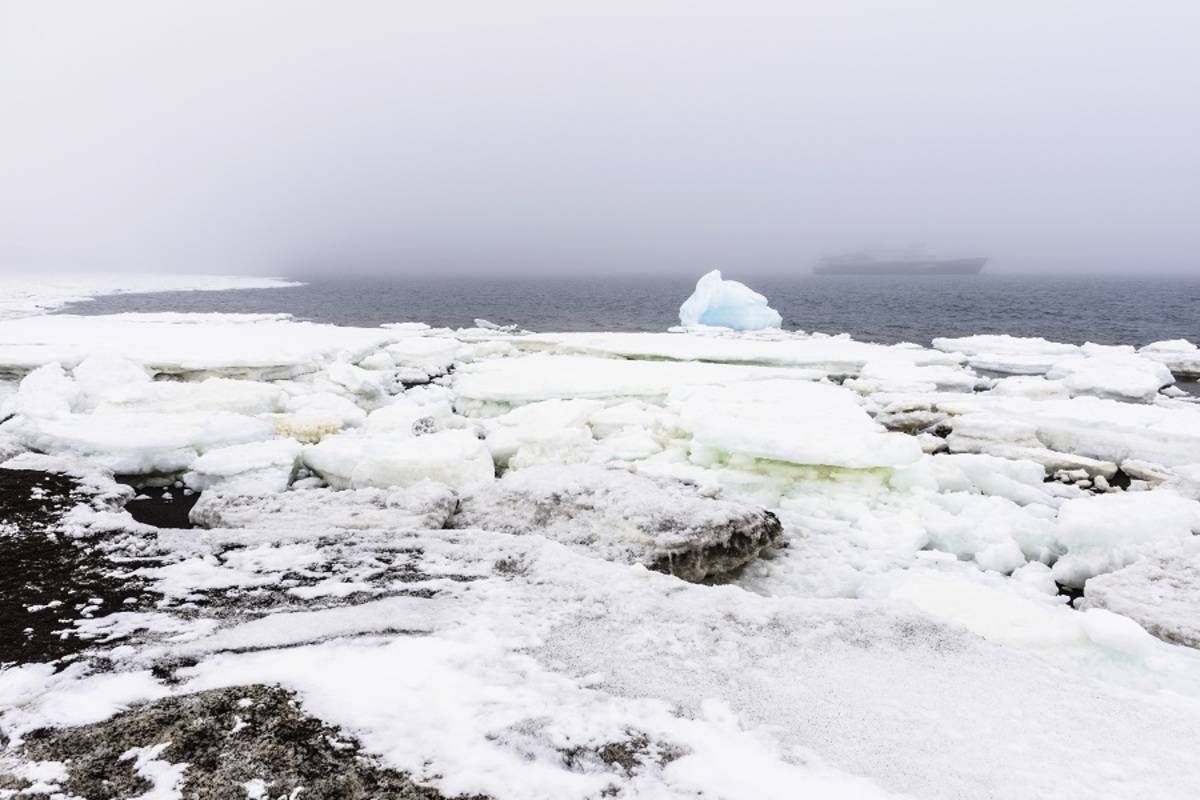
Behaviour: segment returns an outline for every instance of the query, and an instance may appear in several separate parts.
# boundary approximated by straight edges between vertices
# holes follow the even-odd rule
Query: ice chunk
[[[775,515],[745,504],[706,498],[681,484],[654,480],[627,472],[592,466],[542,466],[510,472],[498,482],[465,494],[450,526],[457,528],[477,527],[510,533],[535,533],[612,561],[639,564],[692,581],[721,576],[744,565],[781,537],[781,527]]]
[[[72,372],[73,377],[83,392],[92,396],[101,395],[107,391],[149,382],[151,377],[144,368],[125,358],[107,353],[98,353],[89,356],[75,366]]]
[[[1077,345],[1049,341],[1040,337],[1017,337],[1006,335],[976,335],[958,338],[934,338],[931,345],[937,350],[966,354],[969,364],[974,368],[1009,374],[1024,375],[1044,374],[1057,362],[1068,356],[1076,355],[1081,351]]]
[[[449,488],[441,484],[425,481],[404,488],[382,489],[373,488],[340,490],[324,489],[294,490],[266,496],[244,496],[225,494],[203,494],[189,513],[194,524],[209,528],[238,528],[281,529],[294,532],[311,531],[314,536],[325,535],[330,528],[354,530],[426,528],[441,529],[455,510],[457,498]]]
[[[368,435],[356,433],[344,433],[326,437],[319,444],[306,446],[303,455],[304,463],[334,487],[344,488],[408,486],[426,480],[436,481],[452,487],[460,487],[482,482],[490,482],[494,476],[494,464],[486,445],[472,433],[464,430],[448,430],[417,437],[410,435]]]
[[[1085,585],[1083,599],[1076,602],[1078,608],[1102,608],[1129,617],[1155,636],[1166,641],[1200,649],[1200,549],[1191,546],[1192,553],[1176,557],[1144,559],[1114,572],[1090,578]]]
[[[1001,379],[991,388],[990,393],[995,396],[1023,397],[1033,399],[1067,399],[1070,395],[1068,389],[1062,382],[1049,380],[1040,376],[1022,376],[1018,375]]]
[[[891,392],[918,392],[951,391],[971,392],[990,385],[990,381],[957,366],[935,365],[919,365],[907,360],[889,359],[866,362],[857,377],[847,380],[843,385],[865,394],[882,391]]]
[[[1169,368],[1171,372],[1180,377],[1200,377],[1200,349],[1193,343],[1184,339],[1177,339],[1154,342],[1138,350],[1139,355],[1156,361],[1163,364]]]
[[[390,404],[371,412],[366,419],[365,428],[372,433],[383,433],[407,436],[414,436],[435,431],[448,424],[453,412],[448,401],[438,400],[428,403],[414,402],[406,395],[398,398]]]
[[[1132,348],[1107,347],[1088,344],[1081,347],[1081,355],[1070,356],[1054,363],[1045,376],[1052,380],[1061,380],[1072,396],[1089,395],[1136,402],[1151,402],[1162,388],[1174,382],[1171,371],[1159,362],[1133,354]]]
[[[7,399],[3,409],[6,414],[17,414],[37,418],[50,418],[63,416],[70,413],[79,400],[79,388],[58,363],[50,363],[33,370],[21,380],[16,393]]]
[[[534,355],[528,357],[490,360],[466,365],[455,371],[453,388],[460,401],[470,401],[483,411],[508,411],[507,406],[551,399],[663,398],[675,387],[702,384],[727,384],[741,381],[776,378],[815,379],[823,374],[805,370],[687,362],[656,362],[579,356]]]
[[[193,461],[184,481],[188,487],[198,491],[214,491],[243,494],[261,494],[285,491],[294,475],[302,447],[300,443],[291,439],[276,439],[267,441],[237,445],[211,450]]]
[[[290,397],[285,401],[284,412],[265,416],[272,421],[278,434],[296,439],[306,443],[315,443],[325,436],[345,429],[363,424],[367,416],[366,412],[345,397],[329,392],[317,392]]]
[[[0,373],[22,373],[54,361],[70,367],[97,353],[120,357],[142,366],[152,373],[196,377],[218,376],[276,379],[314,372],[338,360],[354,362],[401,336],[384,329],[353,328],[294,321],[278,315],[194,314],[119,314],[94,317],[61,315],[0,321]]]
[[[897,361],[921,366],[934,365],[954,367],[962,363],[963,356],[927,349],[911,344],[886,345],[856,341],[845,335],[833,336],[775,332],[736,333],[724,330],[698,329],[680,333],[587,332],[533,334],[519,339],[518,346],[528,349],[552,349],[556,352],[616,356],[624,358],[686,360],[722,363],[805,368],[828,374],[857,375],[866,363]]]
[[[679,314],[680,324],[686,327],[703,326],[725,327],[735,330],[759,330],[781,327],[782,319],[779,313],[768,306],[766,297],[750,289],[739,281],[723,280],[719,270],[713,270],[700,278],[692,295],[682,304]]]
[[[181,471],[189,467],[199,454],[216,448],[270,438],[272,430],[268,422],[241,415],[222,412],[206,413],[140,413],[72,414],[52,419],[17,417],[1,427],[31,449],[53,454],[86,456],[119,475],[141,475]]]
[[[454,362],[468,359],[470,352],[463,344],[455,339],[442,337],[408,337],[390,345],[386,349],[396,366],[419,370],[429,378],[446,373]]]
[[[220,411],[252,415],[282,411],[286,395],[279,387],[263,382],[217,378],[210,378],[199,382],[157,381],[130,382],[101,389],[94,397],[94,413],[101,414],[128,412],[143,412],[180,413]]]
[[[914,437],[886,432],[868,416],[851,390],[829,384],[804,381],[763,380],[722,387],[681,388],[672,393],[669,406],[679,412],[679,427],[691,433],[693,458],[705,458],[708,450],[717,458],[734,455],[806,465],[852,468],[894,467],[918,461],[923,452]]]
[[[1061,506],[1053,536],[1064,554],[1053,566],[1054,577],[1060,584],[1081,588],[1086,580],[1102,573],[1114,571],[1145,557],[1177,554],[1196,543],[1194,531],[1200,531],[1200,502],[1186,499],[1168,489],[1132,493],[1115,493],[1070,500]]]
[[[503,415],[485,420],[483,424],[487,433],[487,445],[497,465],[520,467],[549,462],[576,463],[589,459],[594,442],[592,434],[586,423],[589,416],[603,408],[603,403],[595,400],[563,400],[555,399],[532,403],[517,408]]]
[[[936,404],[955,415],[950,418],[953,430],[948,440],[952,451],[987,452],[1004,457],[1032,458],[1048,464],[1058,458],[1062,469],[1072,457],[1082,459],[1087,471],[1112,477],[1112,467],[1132,458],[1172,466],[1194,463],[1200,442],[1200,408],[1128,403],[1091,397],[1041,401],[1015,397],[992,398],[986,393],[972,396],[941,395]],[[1096,462],[1109,462],[1110,466],[1100,469]]]

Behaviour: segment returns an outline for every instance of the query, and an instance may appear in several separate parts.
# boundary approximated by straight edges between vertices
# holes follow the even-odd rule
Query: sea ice
[[[961,355],[923,348],[912,344],[885,345],[853,340],[848,335],[831,336],[780,332],[762,333],[734,333],[722,330],[697,329],[682,333],[586,332],[532,334],[515,341],[520,348],[530,350],[550,350],[557,353],[617,356],[630,359],[669,360],[802,368],[824,375],[857,375],[867,363],[901,362],[921,366],[959,366],[964,359]]]
[[[1176,376],[1193,378],[1200,377],[1200,349],[1193,343],[1184,339],[1157,341],[1138,349],[1139,355],[1163,364]]]
[[[1134,354],[1131,348],[1104,347],[1088,344],[1080,348],[1080,355],[1070,356],[1055,362],[1045,375],[1049,380],[1060,380],[1072,396],[1090,395],[1134,402],[1151,402],[1162,388],[1174,382],[1171,371],[1161,363]]]
[[[686,327],[701,326],[723,327],[735,330],[755,330],[779,328],[783,321],[778,312],[767,305],[768,299],[739,282],[723,279],[719,270],[713,270],[700,278],[693,293],[682,305],[679,312],[680,324]]]
[[[62,631],[89,648],[77,661],[0,670],[0,729],[16,759],[22,736],[36,728],[102,720],[134,702],[211,687],[278,683],[297,691],[306,711],[357,736],[366,752],[444,793],[510,798],[883,796],[1029,798],[1068,784],[1078,794],[1111,798],[1186,797],[1200,770],[1186,746],[1196,732],[1200,674],[1197,640],[1193,597],[1200,526],[1200,408],[1161,395],[1166,367],[1186,372],[1191,345],[1166,341],[1139,350],[995,337],[938,340],[941,350],[770,330],[530,335],[483,326],[456,331],[403,322],[373,330],[314,325],[274,315],[157,315],[0,321],[0,373],[24,380],[0,384],[0,453],[9,468],[64,470],[84,477],[79,502],[57,525],[130,594],[117,610],[90,601]],[[132,493],[111,474],[180,474],[201,493],[188,531],[138,525],[121,507]],[[187,794],[189,777],[146,740],[130,758]],[[1058,590],[1084,586],[1075,609]]]
[[[145,475],[173,473],[187,469],[200,454],[217,448],[271,438],[272,427],[269,423],[248,416],[223,412],[132,413],[126,412],[101,415],[71,414],[48,419],[20,415],[0,425],[0,432],[11,434],[26,447],[45,453],[84,456],[120,475]]]
[[[1054,364],[1065,357],[1077,355],[1081,349],[1076,345],[1049,341],[1040,337],[1025,338],[1006,335],[975,335],[959,338],[933,338],[932,348],[950,353],[959,353],[965,355],[970,366],[978,369],[1014,375],[1043,375],[1052,368]]]
[[[1084,587],[1084,597],[1075,603],[1080,609],[1103,608],[1134,620],[1155,636],[1166,641],[1200,649],[1200,546],[1193,543],[1187,554],[1173,557],[1143,559],[1121,569],[1089,579]]]
[[[426,480],[436,481],[456,488],[493,480],[494,464],[486,445],[471,432],[463,430],[447,430],[416,437],[410,435],[369,435],[357,433],[344,433],[326,437],[317,444],[305,446],[303,454],[304,464],[336,488],[351,488],[407,486]]]
[[[98,352],[119,356],[156,374],[205,377],[210,376],[271,380],[313,372],[340,359],[354,362],[400,337],[385,329],[352,328],[293,321],[281,315],[249,315],[121,314],[96,317],[60,315],[0,321],[0,373],[20,374],[53,361],[69,367]]]
[[[1053,572],[1058,582],[1071,587],[1083,587],[1088,579],[1100,574],[1113,571],[1143,558],[1175,555],[1200,548],[1195,532],[1200,530],[1200,503],[1183,498],[1170,490],[1158,489],[1152,491],[1112,494],[1069,500],[1061,506],[1053,536],[1063,553],[1054,565]]]
[[[779,521],[769,513],[746,504],[703,497],[684,485],[641,477],[622,470],[588,466],[545,466],[511,471],[498,482],[464,494],[450,525],[457,528],[475,527],[511,533],[537,534],[613,561],[643,565],[693,582],[720,577],[741,567],[780,539]]]
[[[679,426],[691,434],[692,460],[720,459],[735,456],[805,465],[853,468],[895,467],[916,461],[923,453],[913,438],[885,431],[867,415],[851,390],[829,384],[806,381],[763,380],[716,387],[679,388],[672,392],[668,405],[679,413]]]
[[[241,494],[266,494],[285,491],[294,475],[302,448],[300,443],[292,439],[274,439],[266,441],[243,444],[210,450],[193,461],[183,479],[188,487],[197,491],[213,491]]]
[[[381,489],[374,488],[338,490],[324,489],[295,490],[262,496],[221,493],[203,493],[190,513],[192,523],[207,528],[239,528],[308,530],[319,536],[329,529],[354,530],[443,528],[454,512],[457,502],[457,496],[446,486],[426,481],[403,488]]]
[[[549,399],[661,399],[679,386],[711,384],[731,384],[749,380],[789,378],[799,380],[814,380],[823,376],[818,371],[690,362],[658,362],[565,355],[532,355],[527,357],[494,359],[465,365],[455,371],[452,387],[456,397],[482,412],[494,414],[522,404]]]

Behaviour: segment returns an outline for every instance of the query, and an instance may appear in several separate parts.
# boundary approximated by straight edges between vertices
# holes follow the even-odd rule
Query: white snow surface
[[[8,467],[70,472],[95,496],[67,513],[62,533],[101,539],[115,577],[143,582],[152,601],[63,626],[90,648],[85,657],[57,664],[17,664],[0,671],[0,727],[13,759],[30,730],[100,721],[139,702],[211,687],[277,682],[298,692],[305,710],[357,737],[368,753],[449,795],[474,792],[502,798],[1033,797],[1062,791],[1103,798],[1191,798],[1200,782],[1200,664],[1195,607],[1200,527],[1200,407],[1161,393],[1166,370],[1187,374],[1188,343],[1157,343],[1140,351],[990,336],[893,347],[801,332],[698,329],[664,334],[527,334],[481,326],[459,332],[401,323],[373,330],[310,324],[277,315],[39,316],[0,322],[0,450]],[[785,539],[718,585],[693,584],[646,569],[679,531],[636,527],[662,507],[681,520],[741,507],[778,516]],[[120,506],[134,493],[112,477],[181,481],[200,492],[190,531],[139,526]],[[188,768],[166,761],[157,741],[128,755],[161,795],[187,794]],[[567,519],[512,505],[511,485],[552,504],[556,492],[603,500]],[[57,786],[69,765],[25,763],[20,774]],[[639,762],[629,771],[597,754],[623,742]],[[1085,592],[1073,606],[1059,585]],[[175,682],[153,671],[175,663]]]

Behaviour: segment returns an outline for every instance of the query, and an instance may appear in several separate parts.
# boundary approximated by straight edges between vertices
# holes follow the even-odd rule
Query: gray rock
[[[585,465],[567,466],[549,465],[511,471],[497,482],[464,495],[449,527],[478,528],[517,534],[535,533],[612,561],[638,564],[694,582],[718,579],[738,569],[782,538],[781,522],[770,512],[748,504],[704,497],[693,488],[679,482],[652,479],[622,470]]]
[[[1189,556],[1166,559],[1145,559],[1117,571],[1090,578],[1085,585],[1083,597],[1075,603],[1080,608],[1101,608],[1132,618],[1153,635],[1165,641],[1200,649],[1200,553]]]

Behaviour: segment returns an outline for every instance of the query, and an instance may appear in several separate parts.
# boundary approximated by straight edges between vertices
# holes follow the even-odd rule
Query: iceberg
[[[688,327],[704,326],[721,327],[744,331],[780,328],[783,320],[778,312],[767,305],[767,298],[739,282],[724,280],[719,270],[713,270],[700,278],[693,293],[681,306],[679,316],[681,325]]]

